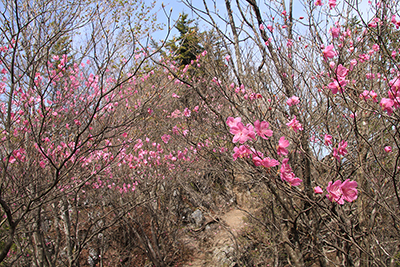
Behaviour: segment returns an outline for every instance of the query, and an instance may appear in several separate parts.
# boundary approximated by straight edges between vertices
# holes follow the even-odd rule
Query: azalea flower
[[[273,135],[273,131],[269,129],[268,130],[269,124],[269,123],[265,121],[259,122],[259,120],[258,120],[254,122],[254,125],[257,135],[264,139],[267,139]]]
[[[320,0],[316,0],[314,4],[317,6],[322,6],[322,1]]]
[[[284,158],[286,159],[283,159],[280,170],[280,176],[282,180],[287,182],[292,186],[297,186],[301,184],[302,180],[294,175],[291,168],[287,163],[289,159],[288,158]]]
[[[239,148],[237,147],[234,148],[234,152],[233,157],[235,161],[238,157],[239,158],[247,157],[252,153],[250,149],[248,149],[245,145],[241,145]]]
[[[328,134],[325,134],[324,138],[325,144],[326,146],[327,144],[327,146],[332,144],[332,139],[331,141],[332,137],[332,136]]]
[[[167,144],[171,137],[170,135],[165,134],[160,138],[164,141],[163,142]]]
[[[327,187],[326,189],[328,192],[329,193],[325,196],[332,202],[334,201],[341,205],[345,204],[344,203],[344,199],[342,198],[341,181],[339,180],[333,183],[332,182],[332,181],[329,182]]]
[[[238,122],[237,124],[231,127],[230,132],[230,133],[235,135],[233,138],[232,142],[234,143],[239,142],[242,144],[246,142],[249,138],[250,140],[250,135],[249,137],[250,132],[248,128],[244,126],[242,122]]]
[[[285,138],[283,135],[279,140],[279,142],[277,150],[278,155],[283,155],[283,156],[288,154],[288,150],[286,149],[290,144],[288,140],[285,140]]]
[[[331,9],[335,7],[336,5],[336,0],[329,0],[329,8]]]
[[[338,149],[338,153],[343,156],[344,156],[348,153],[346,148],[348,144],[347,141],[342,140],[339,144]]]
[[[353,181],[350,181],[350,179],[346,179],[343,183],[339,180],[333,183],[332,182],[332,181],[329,182],[327,188],[328,194],[325,196],[332,202],[336,202],[341,205],[343,205],[344,201],[351,202],[357,199],[357,196],[358,192],[356,188],[358,186],[357,182]]]
[[[268,157],[267,157],[263,159],[257,156],[255,156],[253,157],[253,161],[256,167],[257,166],[262,166],[266,168],[270,168],[279,165],[279,161],[275,160],[276,159],[272,159]]]
[[[390,116],[393,112],[393,108],[391,107],[394,105],[394,101],[392,99],[386,98],[382,98],[380,104],[380,105],[384,111],[386,111]]]
[[[332,36],[334,38],[335,38],[339,37],[340,29],[340,28],[333,27],[331,30]]]
[[[298,102],[300,102],[298,97],[297,96],[293,96],[289,98],[286,103],[290,106],[296,105],[300,103]]]
[[[294,116],[294,117],[290,122],[286,124],[289,128],[290,127],[297,133],[298,130],[302,131],[303,130],[302,126],[298,120],[297,121],[296,116]]]
[[[226,122],[229,127],[237,126],[235,125],[239,122],[241,122],[241,117],[234,118],[232,117],[228,117]]]
[[[334,51],[334,46],[332,45],[328,45],[323,51],[323,56],[326,58],[332,58],[336,56],[337,54],[335,50]]]
[[[322,188],[320,186],[316,186],[315,188],[314,186],[314,193],[317,194],[322,194],[323,192]]]
[[[384,147],[385,152],[390,153],[388,152],[392,152],[392,150],[391,146],[385,146],[385,149]]]

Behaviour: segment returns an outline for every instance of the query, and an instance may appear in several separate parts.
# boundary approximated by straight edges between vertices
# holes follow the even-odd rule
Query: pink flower
[[[316,0],[314,4],[317,6],[322,6],[322,1],[320,0]]]
[[[190,109],[186,108],[185,107],[183,114],[185,115],[183,116],[190,117],[191,113]]]
[[[367,100],[370,98],[370,94],[368,93],[371,93],[367,90],[364,90],[362,94],[359,95],[359,98]]]
[[[243,145],[242,144],[239,148],[237,147],[234,148],[234,152],[233,157],[235,161],[238,158],[248,157],[248,156],[253,153],[245,146]]]
[[[254,140],[256,140],[256,132],[255,134],[253,125],[249,124],[247,124],[246,127],[248,130],[248,137]]]
[[[329,193],[325,196],[332,202],[334,201],[341,205],[345,204],[344,203],[344,199],[342,198],[341,181],[339,180],[333,183],[332,182],[332,181],[329,182],[327,187],[326,189],[328,192]]]
[[[358,184],[357,183],[356,181],[350,181],[350,179],[346,179],[342,184],[341,187],[343,199],[344,198],[347,202],[351,202],[357,199],[357,196],[358,192],[356,188]]]
[[[336,5],[336,0],[329,0],[329,8],[331,9],[335,7]]]
[[[290,122],[286,124],[289,128],[290,127],[297,133],[298,130],[302,131],[303,130],[302,126],[298,120],[297,121],[296,116],[294,116],[294,117]]]
[[[283,135],[279,140],[279,142],[277,150],[278,155],[283,155],[283,156],[288,154],[288,150],[286,149],[290,144],[288,140],[285,140],[285,138]]]
[[[332,139],[331,141],[332,137],[332,136],[328,134],[325,134],[324,138],[325,144],[326,146],[327,144],[327,146],[332,144]]]
[[[256,130],[257,135],[264,139],[267,139],[272,136],[273,132],[272,130],[268,129],[269,125],[269,123],[265,121],[262,121],[260,124],[259,120],[258,120],[254,122],[254,126]]]
[[[384,111],[388,111],[387,112],[390,116],[393,112],[393,110],[392,106],[394,105],[394,101],[392,99],[386,98],[382,98],[380,104],[380,105]]]
[[[291,167],[287,163],[289,159],[288,158],[284,158],[286,159],[283,159],[282,164],[280,170],[280,176],[282,180],[287,182],[292,186],[297,186],[301,184],[302,180],[297,177],[296,178],[294,174],[292,171]]]
[[[372,90],[369,92],[369,93],[373,101],[375,102],[379,101],[377,99],[377,93]]]
[[[354,181],[350,181],[350,179],[346,179],[343,183],[339,180],[333,183],[330,181],[328,184],[327,188],[328,194],[325,196],[332,202],[337,202],[338,204],[343,205],[345,199],[347,202],[351,202],[357,199],[357,196],[358,192],[356,188],[358,184]]]
[[[171,137],[170,135],[165,134],[160,138],[164,141],[163,142],[167,144]]]
[[[314,193],[317,194],[322,194],[323,192],[322,188],[320,186],[316,186],[315,188],[314,186]]]
[[[392,150],[391,146],[385,146],[385,149],[384,147],[385,152],[390,153],[388,152],[392,152]]]
[[[263,24],[260,24],[259,27],[260,30],[263,31],[265,29]]]
[[[343,156],[345,156],[348,152],[346,148],[348,144],[347,141],[342,140],[339,144],[338,149],[338,153]]]
[[[248,128],[244,126],[242,122],[238,122],[237,124],[231,127],[230,132],[230,133],[235,135],[233,138],[232,142],[235,143],[239,141],[241,144],[245,143],[249,138],[250,140],[250,132]]]
[[[391,91],[392,89],[393,93],[399,91],[400,89],[400,76],[397,77],[389,81],[389,85],[391,86]]]
[[[349,70],[346,68],[341,64],[339,64],[336,70],[336,74],[339,81],[343,79],[347,76]]]
[[[339,161],[341,161],[341,157],[339,156],[337,148],[333,148],[333,157],[337,159]]]
[[[331,89],[333,95],[334,94],[335,94],[339,92],[341,93],[345,90],[343,90],[344,86],[348,85],[347,84],[347,80],[342,80],[344,81],[339,82],[336,80],[334,80],[334,81],[328,84],[328,88]]]
[[[239,122],[241,122],[241,117],[234,118],[232,117],[228,117],[226,122],[229,127],[237,126],[235,125]]]
[[[332,58],[336,56],[337,54],[335,50],[334,52],[334,46],[332,45],[328,45],[323,51],[323,56],[326,58]]]
[[[293,96],[289,98],[286,103],[290,106],[299,104],[299,102],[300,102],[298,97],[297,96]]]
[[[332,36],[333,38],[337,38],[338,37],[340,32],[340,28],[333,27],[331,30]]]
[[[268,157],[267,157],[263,159],[262,165],[266,168],[274,167],[275,166],[279,165],[279,161],[278,161],[274,159],[272,159]]]

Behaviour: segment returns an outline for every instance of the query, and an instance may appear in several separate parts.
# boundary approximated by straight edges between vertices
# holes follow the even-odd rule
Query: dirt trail
[[[195,250],[191,261],[184,266],[200,267],[205,266],[230,266],[231,261],[233,260],[237,244],[235,238],[245,224],[243,220],[246,215],[246,213],[236,208],[234,208],[221,216],[219,222],[211,224],[201,233],[198,233],[198,236],[186,241],[191,243],[191,247]]]

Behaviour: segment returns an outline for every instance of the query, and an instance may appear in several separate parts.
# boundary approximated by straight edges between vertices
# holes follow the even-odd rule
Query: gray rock
[[[216,264],[216,266],[221,266],[232,267],[236,265],[234,258],[234,248],[231,246],[228,245],[214,249],[212,258],[213,260]]]
[[[193,212],[190,216],[192,222],[195,223],[196,227],[201,227],[205,220],[205,218],[201,211],[198,208],[197,210]]]

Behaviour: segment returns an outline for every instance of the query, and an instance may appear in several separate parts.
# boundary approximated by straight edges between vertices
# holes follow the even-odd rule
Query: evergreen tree
[[[190,64],[192,60],[196,60],[196,56],[200,54],[204,50],[200,44],[200,34],[197,26],[191,26],[194,20],[188,20],[188,14],[182,13],[175,27],[179,31],[180,35],[178,38],[174,37],[173,39],[168,42],[167,47],[173,51],[175,55],[174,59],[178,64],[180,66],[184,66]]]

